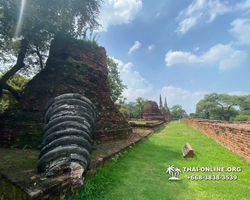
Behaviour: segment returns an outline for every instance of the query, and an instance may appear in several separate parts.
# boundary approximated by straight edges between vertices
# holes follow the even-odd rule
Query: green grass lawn
[[[109,163],[105,166],[99,169],[97,173],[86,178],[84,185],[72,199],[83,199],[128,200],[183,200],[208,199],[231,200],[250,199],[250,164],[235,154],[218,144],[210,138],[182,123],[173,122],[168,124],[169,128],[162,130],[158,133],[153,134],[126,152],[117,156]],[[238,172],[183,172],[183,167],[241,167],[242,171]],[[193,175],[237,175],[239,180],[188,180],[187,177]],[[165,172],[170,165],[180,168],[182,172],[178,177],[183,180],[178,181],[171,181],[167,179],[171,176]],[[187,142],[191,145],[195,153],[195,158],[184,159],[181,152],[182,148]]]

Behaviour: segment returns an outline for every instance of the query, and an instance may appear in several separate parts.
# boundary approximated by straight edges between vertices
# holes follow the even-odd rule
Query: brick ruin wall
[[[108,83],[108,73],[106,59],[106,50],[102,47],[93,47],[79,41],[60,38],[52,40],[49,56],[45,69],[39,73],[29,82],[19,103],[14,108],[6,110],[0,117],[0,146],[8,147],[12,145],[16,147],[21,148],[26,145],[30,148],[37,149],[41,143],[42,133],[44,127],[45,105],[50,99],[65,93],[78,93],[83,95],[93,102],[97,110],[97,116],[92,139],[95,141],[108,141],[124,139],[128,138],[132,133],[132,128],[110,98],[110,87]]]
[[[183,122],[189,126],[200,131],[206,135],[212,138],[217,142],[228,149],[229,150],[237,154],[243,158],[247,161],[250,162],[250,124],[246,123],[236,124],[229,123],[225,121],[215,120],[204,120],[193,118],[183,118],[182,121]]]

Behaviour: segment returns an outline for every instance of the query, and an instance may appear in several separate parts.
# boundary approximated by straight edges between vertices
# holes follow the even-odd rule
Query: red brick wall
[[[193,118],[185,118],[181,120],[189,126],[200,131],[206,135],[214,139],[215,141],[224,146],[231,151],[237,154],[242,157],[249,162],[250,162],[250,124],[245,123],[239,124],[232,124],[224,121],[214,120],[204,120]]]

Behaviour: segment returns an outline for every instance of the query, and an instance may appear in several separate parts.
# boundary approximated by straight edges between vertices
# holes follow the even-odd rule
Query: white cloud
[[[121,79],[123,80],[123,84],[127,85],[129,88],[125,89],[122,95],[127,98],[127,102],[134,101],[139,97],[141,97],[149,100],[153,100],[159,103],[159,94],[161,94],[163,99],[165,97],[167,98],[168,106],[171,107],[177,104],[182,105],[184,109],[188,112],[195,112],[195,105],[203,98],[205,94],[210,92],[205,91],[190,92],[178,87],[170,86],[163,87],[162,89],[157,90],[153,89],[153,86],[147,81],[141,77],[139,73],[133,70],[134,65],[130,62],[128,63],[124,63],[120,60],[116,59],[112,57],[112,58],[118,65],[118,71],[119,69]]]
[[[174,53],[171,49],[166,55],[165,62],[166,60],[167,66],[171,66],[176,64],[185,63],[198,63],[203,61],[195,55],[189,52],[175,51]]]
[[[140,0],[108,0],[106,1],[105,1],[101,8],[99,18],[99,22],[102,26],[99,31],[107,31],[109,26],[112,25],[119,25],[124,23],[126,24],[130,22],[134,19],[141,9],[142,7],[142,1]]]
[[[190,91],[183,88],[177,87],[170,85],[171,86],[166,86],[158,90],[153,90],[152,92],[156,92],[154,94],[152,93],[150,98],[147,99],[155,101],[159,104],[159,97],[160,93],[164,102],[164,100],[166,96],[167,100],[168,107],[172,107],[174,105],[181,105],[184,110],[189,114],[190,113],[195,113],[196,109],[196,105],[200,100],[204,99],[204,95],[217,91],[208,91],[204,90],[198,91]],[[227,94],[232,95],[246,95],[247,93],[240,91],[234,91]],[[222,92],[216,92],[220,94]]]
[[[152,100],[156,101],[159,105],[159,95],[160,93],[163,99],[167,98],[167,101],[168,107],[172,107],[174,105],[181,105],[184,110],[189,114],[190,113],[194,113],[196,109],[196,105],[200,100],[204,99],[204,95],[211,93],[213,92],[204,90],[200,91],[191,91],[178,87],[177,87],[170,85],[171,86],[166,86],[156,92],[159,94],[154,95],[153,99]],[[242,91],[235,91],[227,93],[230,95],[246,95],[249,94]],[[220,92],[216,92],[220,94],[222,93]]]
[[[139,73],[133,70],[134,65],[130,62],[124,63],[120,60],[111,57],[118,65],[118,69],[120,73],[120,76],[124,84],[128,86],[128,88],[124,90],[122,95],[127,98],[127,102],[134,102],[139,96],[146,99],[156,101],[159,105],[159,95],[161,94],[163,100],[167,98],[168,107],[172,107],[174,105],[181,105],[184,110],[188,113],[192,113],[195,112],[195,108],[197,103],[204,98],[205,93],[206,95],[213,92],[204,90],[200,91],[190,91],[179,87],[171,86],[166,86],[157,90],[152,88],[154,87],[147,81],[141,77]],[[240,91],[234,91],[227,94],[234,95],[243,95],[247,93]],[[191,79],[190,81],[192,82],[195,80]]]
[[[250,7],[250,0],[247,0],[243,1],[239,3],[236,4],[235,9],[236,10],[242,10],[249,9]]]
[[[179,23],[179,25],[176,31],[177,32],[181,33],[182,34],[186,33],[187,31],[197,23],[197,20],[202,16],[200,15],[201,16],[191,17],[187,18],[183,20]]]
[[[131,47],[128,53],[129,54],[130,54],[136,50],[140,48],[141,45],[139,41],[135,41],[134,45]]]
[[[249,94],[242,91],[234,91],[232,92],[227,93],[230,95],[240,95],[238,96],[242,95],[246,95]]]
[[[193,50],[196,51],[200,50],[199,49],[199,47],[197,47]]]
[[[164,100],[166,96],[167,100],[168,107],[172,107],[174,105],[181,105],[184,110],[188,113],[190,113],[195,112],[195,108],[197,103],[202,99],[204,98],[204,95],[210,93],[209,91],[197,91],[193,92],[183,89],[184,88],[175,87],[171,85],[170,86],[166,86],[156,92],[158,92],[158,94],[156,94],[152,100],[157,101],[155,102],[159,103],[159,95],[160,93],[162,97]]]
[[[150,94],[153,88],[151,84],[143,78],[142,78],[138,72],[133,70],[133,65],[131,62],[127,63],[124,63],[120,60],[113,58],[112,58],[117,64],[118,62],[118,69],[120,73],[120,76],[123,81],[123,84],[127,85],[129,87],[123,91],[123,96],[127,98],[129,102],[130,101],[135,101],[136,98],[141,97],[147,98],[150,97]]]
[[[219,0],[209,0],[211,1],[203,0],[194,0],[192,4],[191,4],[185,9],[180,11],[177,17],[177,20],[180,20],[179,25],[175,31],[181,34],[184,34],[198,23],[199,20],[203,19],[209,23],[213,21],[217,16],[222,15],[232,10],[232,8],[227,6],[226,3],[219,2],[221,1]]]
[[[239,67],[246,61],[247,55],[244,51],[237,50],[233,48],[231,43],[226,45],[220,44],[215,45],[202,55],[200,56],[195,55],[190,52],[174,51],[176,52],[170,51],[166,54],[165,60],[168,67],[177,64],[191,64],[198,63],[209,64],[218,65],[219,67],[219,71],[224,71],[232,68],[236,68]]]
[[[150,51],[154,49],[154,45],[150,45],[149,47],[148,45],[148,50]]]
[[[250,30],[250,20],[248,19],[240,18],[238,18],[231,23],[232,28],[229,30],[238,40],[239,44],[250,44],[250,36],[249,38]]]
[[[208,22],[212,22],[216,17],[220,15],[224,15],[226,13],[233,10],[232,9],[232,8],[227,6],[226,3],[227,2],[223,3],[222,3],[218,0],[214,0],[216,1],[210,1],[208,2],[209,12],[210,17],[208,21]]]

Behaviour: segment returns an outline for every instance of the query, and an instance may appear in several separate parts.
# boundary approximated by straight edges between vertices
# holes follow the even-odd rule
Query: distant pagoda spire
[[[162,107],[162,103],[161,94],[160,95],[160,107]]]
[[[165,100],[164,107],[167,108],[167,101],[165,96]]]

